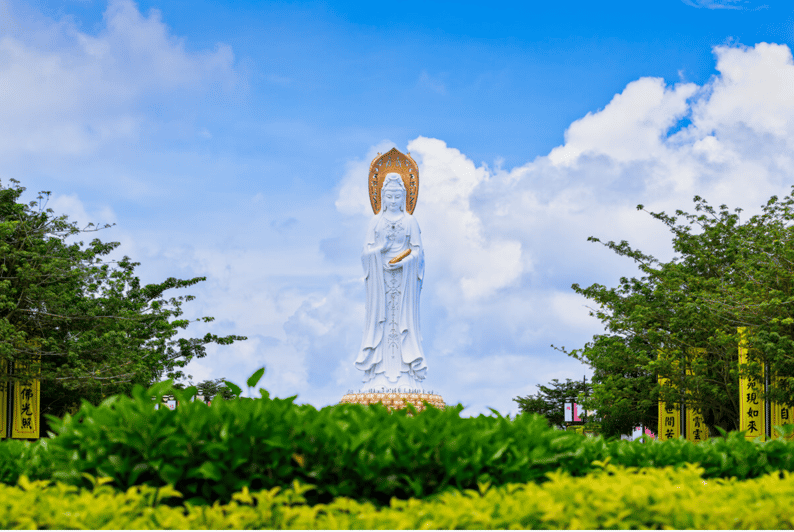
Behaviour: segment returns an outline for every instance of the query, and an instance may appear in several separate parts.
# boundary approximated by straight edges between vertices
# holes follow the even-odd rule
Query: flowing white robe
[[[385,387],[420,389],[427,370],[424,359],[419,319],[419,302],[424,270],[424,256],[419,225],[411,214],[404,213],[403,218],[392,223],[382,213],[375,216],[369,226],[362,256],[367,296],[365,332],[355,366],[365,372],[363,382],[371,384],[378,388]],[[412,254],[398,262],[396,270],[386,270],[385,266],[389,260],[409,247]],[[389,243],[383,251],[374,250],[384,239]]]

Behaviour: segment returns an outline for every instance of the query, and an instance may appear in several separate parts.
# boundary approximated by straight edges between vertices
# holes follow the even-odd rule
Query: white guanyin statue
[[[424,272],[424,253],[419,225],[411,213],[416,203],[419,176],[414,166],[410,173],[403,162],[402,174],[388,173],[383,177],[378,175],[377,168],[371,172],[370,189],[373,208],[381,206],[369,224],[362,254],[366,288],[366,323],[360,351],[355,362],[356,368],[364,372],[363,384],[376,391],[394,389],[421,393],[427,370],[422,345],[420,326],[419,302]],[[405,156],[393,149],[398,167]],[[379,177],[383,180],[381,189],[373,188],[381,183]],[[389,165],[383,165],[385,169],[394,164],[391,160]]]

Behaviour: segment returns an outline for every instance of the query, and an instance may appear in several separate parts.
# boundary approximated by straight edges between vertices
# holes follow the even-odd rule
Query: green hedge
[[[50,486],[44,480],[34,484],[21,477],[19,487],[0,486],[0,526],[4,529],[438,529],[662,529],[791,529],[794,525],[794,479],[788,474],[774,474],[750,480],[724,479],[704,481],[702,468],[626,468],[596,463],[596,469],[585,477],[573,477],[565,472],[550,473],[546,483],[510,484],[499,487],[479,486],[477,490],[450,490],[427,499],[391,500],[389,506],[383,507],[346,498],[337,498],[329,504],[309,505],[306,499],[312,488],[295,482],[292,487],[251,493],[246,489],[233,495],[233,502],[224,505],[171,507],[161,504],[164,499],[180,496],[173,488],[134,487],[122,493],[98,482],[93,489],[78,488],[60,483]]]
[[[180,392],[162,384],[148,390],[136,388],[132,397],[115,396],[96,407],[85,402],[74,416],[50,420],[57,435],[34,443],[0,442],[0,481],[14,485],[22,473],[31,479],[52,479],[78,486],[90,486],[84,475],[112,478],[111,485],[122,491],[140,484],[155,486],[173,485],[191,503],[227,502],[245,486],[253,491],[289,486],[294,480],[318,486],[308,497],[311,504],[324,503],[343,496],[386,506],[392,498],[422,498],[449,488],[476,489],[480,482],[500,486],[510,483],[543,482],[549,472],[559,470],[582,476],[593,469],[592,462],[610,459],[613,464],[629,466],[680,466],[688,462],[702,465],[705,478],[723,477],[752,478],[777,470],[794,471],[794,444],[778,440],[763,444],[747,442],[739,433],[697,445],[683,441],[643,443],[589,438],[549,428],[542,417],[521,415],[513,419],[498,416],[460,417],[461,406],[448,410],[428,409],[411,417],[405,410],[390,413],[382,406],[340,405],[317,410],[309,405],[293,405],[293,399],[217,400],[211,405],[188,401],[195,388]],[[182,401],[178,409],[154,408],[152,397],[174,392]]]

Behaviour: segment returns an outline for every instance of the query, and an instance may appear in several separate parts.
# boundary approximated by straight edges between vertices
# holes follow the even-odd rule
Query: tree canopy
[[[174,382],[173,387],[177,389],[185,389],[190,386],[195,386],[197,390],[197,394],[203,397],[205,401],[210,401],[217,397],[227,400],[235,398],[233,391],[225,383],[225,378],[221,378],[214,379],[207,379],[195,384],[190,380],[187,384],[180,382]]]
[[[552,427],[564,428],[564,403],[569,402],[576,402],[579,396],[586,395],[591,392],[591,385],[584,381],[572,381],[571,378],[562,383],[557,379],[553,379],[548,386],[537,385],[539,390],[537,394],[512,399],[517,402],[522,413],[534,413],[544,416]]]
[[[25,189],[12,179],[9,187],[0,186],[0,362],[13,363],[17,370],[13,375],[0,374],[2,380],[26,380],[36,374],[42,383],[42,411],[59,416],[84,398],[96,403],[109,394],[129,392],[135,384],[149,385],[164,378],[179,379],[185,376],[181,370],[189,361],[206,355],[206,345],[212,343],[227,345],[246,337],[233,335],[222,337],[209,333],[200,338],[177,337],[192,321],[183,318],[182,304],[195,298],[189,295],[165,296],[166,291],[190,287],[206,279],[201,277],[183,280],[171,277],[159,283],[142,285],[135,273],[138,264],[126,256],[115,262],[107,256],[119,246],[118,242],[104,243],[95,238],[88,244],[71,240],[100,229],[91,224],[82,229],[64,215],[59,216],[46,206],[50,192],[41,192],[36,200],[26,204],[18,201]],[[194,321],[211,322],[213,317],[203,317]],[[19,371],[27,365],[29,371]]]
[[[597,335],[585,347],[568,353],[594,368],[594,387],[588,408],[596,408],[603,419],[605,432],[624,433],[639,424],[656,426],[658,401],[679,402],[702,410],[707,425],[735,431],[739,426],[739,374],[761,377],[760,361],[767,363],[776,379],[768,391],[769,399],[794,405],[794,229],[794,198],[791,194],[781,199],[774,195],[763,207],[762,213],[742,223],[740,217],[741,209],[730,210],[725,204],[714,210],[702,197],[694,196],[695,214],[677,210],[674,216],[652,212],[648,213],[669,228],[676,257],[666,264],[631,247],[627,241],[602,243],[618,254],[635,260],[643,276],[620,279],[618,286],[611,289],[596,283],[584,289],[575,283],[572,288],[597,304],[591,313],[605,325],[606,334]],[[745,327],[755,361],[740,367],[738,361],[739,327]],[[670,384],[663,387],[656,382],[658,377],[668,378]]]

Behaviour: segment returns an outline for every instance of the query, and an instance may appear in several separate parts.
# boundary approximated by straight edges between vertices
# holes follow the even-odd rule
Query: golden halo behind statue
[[[371,162],[368,181],[370,201],[375,214],[379,214],[381,209],[381,190],[385,176],[392,172],[400,175],[406,190],[406,212],[413,214],[418,197],[419,176],[418,166],[409,153],[404,155],[397,148],[393,148],[385,154],[379,154]]]

